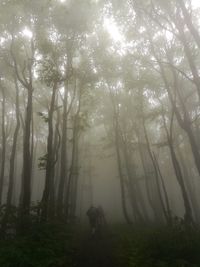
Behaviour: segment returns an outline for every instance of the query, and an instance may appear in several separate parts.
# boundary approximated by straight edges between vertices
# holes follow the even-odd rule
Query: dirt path
[[[97,234],[95,237],[92,237],[87,231],[84,235],[81,240],[79,249],[78,250],[76,262],[76,267],[117,267],[114,257],[113,242],[113,235],[107,230],[103,230],[101,234]]]

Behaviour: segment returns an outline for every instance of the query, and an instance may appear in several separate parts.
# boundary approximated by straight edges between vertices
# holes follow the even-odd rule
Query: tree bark
[[[124,141],[121,133],[120,135],[120,128],[119,130],[119,134],[121,138],[122,144],[123,142],[123,148],[125,163],[127,174],[129,186],[128,185],[129,189],[130,195],[132,207],[133,209],[133,214],[134,212],[136,222],[140,222],[144,221],[144,219],[140,210],[138,206],[138,201],[139,201],[136,196],[136,190],[135,183],[134,185],[135,179],[134,180],[133,175],[132,171],[130,167],[130,155],[128,155],[127,141],[125,139]]]
[[[68,94],[68,83],[66,83],[65,88],[64,94],[63,105],[62,127],[61,152],[61,157],[60,176],[59,185],[58,189],[57,204],[57,213],[59,217],[62,217],[63,216],[64,198],[63,200],[64,194],[65,183],[67,180],[67,174],[68,170],[67,163],[67,124],[68,116],[67,112]]]
[[[5,95],[5,89],[1,84],[2,98],[2,130],[1,129],[2,137],[2,145],[1,160],[1,164],[0,181],[0,206],[2,203],[2,199],[4,183],[5,166],[6,148],[6,138],[5,121],[5,104],[6,100]]]
[[[167,137],[167,140],[170,151],[171,158],[175,173],[176,177],[180,187],[184,203],[185,211],[185,221],[188,223],[192,223],[193,221],[192,210],[190,204],[190,200],[189,200],[187,192],[184,181],[181,168],[177,157],[175,151],[173,144],[173,114],[172,116],[170,124],[170,134],[168,130],[163,112],[162,114],[163,122]]]
[[[114,97],[110,89],[110,97],[113,108],[113,124],[115,145],[117,161],[118,170],[120,182],[121,197],[122,209],[125,220],[127,224],[132,224],[132,221],[128,213],[126,202],[126,194],[124,177],[122,167],[122,161],[120,151],[120,139],[119,130],[120,132],[119,125],[119,111],[117,108]]]
[[[167,214],[165,205],[161,191],[159,180],[159,176],[156,164],[154,159],[153,154],[151,150],[149,141],[146,129],[144,122],[143,120],[143,123],[144,133],[147,145],[147,149],[151,160],[152,162],[153,167],[155,175],[156,184],[158,193],[159,200],[161,205],[163,214],[167,223],[169,222],[168,214]]]
[[[33,92],[32,88],[28,88],[28,97],[26,109],[25,127],[24,132],[23,153],[23,167],[22,182],[21,203],[21,207],[22,217],[24,217],[25,221],[29,215],[31,198],[31,166],[32,164],[30,146],[31,129],[32,113],[32,100]]]
[[[165,200],[166,208],[168,223],[170,226],[172,223],[172,216],[170,207],[168,194],[166,188],[164,181],[163,176],[161,172],[159,164],[157,159],[154,153],[153,154],[154,160],[157,167],[158,172],[160,179],[164,195]]]
[[[7,204],[8,210],[12,203],[12,199],[14,183],[14,177],[15,163],[16,151],[17,145],[18,135],[20,128],[20,117],[19,112],[20,114],[19,107],[19,92],[18,83],[16,79],[15,77],[16,98],[15,108],[16,124],[16,125],[13,138],[12,150],[11,151],[10,162],[9,181],[7,196]]]
[[[54,187],[53,178],[54,161],[53,148],[53,136],[54,132],[53,127],[53,116],[55,108],[55,104],[57,87],[58,82],[56,80],[53,85],[52,95],[51,100],[50,108],[48,114],[48,132],[47,147],[47,151],[46,170],[45,181],[45,185],[42,198],[42,220],[47,222],[48,216],[52,217],[55,215],[53,214],[49,214],[50,204],[50,195],[52,188],[53,185]]]

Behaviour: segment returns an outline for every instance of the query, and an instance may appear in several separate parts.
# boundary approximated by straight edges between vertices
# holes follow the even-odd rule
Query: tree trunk
[[[146,192],[147,194],[147,198],[149,202],[149,204],[153,212],[154,216],[157,221],[158,218],[157,213],[154,205],[153,202],[151,194],[151,190],[149,184],[149,178],[150,180],[147,169],[145,165],[145,162],[143,153],[140,141],[139,139],[139,151],[141,160],[144,173],[145,185]]]
[[[164,181],[163,176],[161,172],[159,164],[157,159],[154,153],[153,154],[154,160],[157,167],[157,168],[161,182],[162,187],[164,195],[165,200],[166,208],[168,223],[170,226],[172,223],[172,216],[170,207],[168,194],[166,188]]]
[[[51,100],[50,108],[48,114],[48,131],[47,150],[46,170],[45,181],[45,185],[43,193],[42,202],[42,220],[45,221],[48,219],[48,214],[51,218],[55,215],[53,214],[49,214],[50,203],[50,195],[52,188],[54,185],[53,181],[54,165],[53,144],[53,116],[55,108],[56,93],[57,87],[57,82],[54,82]]]
[[[151,150],[149,141],[147,133],[145,126],[144,121],[143,122],[144,133],[147,145],[147,149],[151,160],[152,162],[153,167],[155,175],[155,179],[158,193],[159,200],[162,208],[162,211],[166,221],[167,222],[169,221],[168,214],[167,215],[165,204],[162,196],[159,180],[159,176],[156,164],[154,159],[153,154]]]
[[[57,204],[57,213],[59,217],[62,217],[63,215],[63,207],[64,203],[63,201],[64,193],[65,183],[67,180],[67,174],[68,170],[67,161],[67,124],[68,116],[67,112],[68,94],[68,84],[66,84],[65,87],[64,95],[63,104],[62,129],[61,150],[61,157],[60,176],[59,185],[58,189]]]
[[[8,217],[11,209],[12,203],[13,194],[14,184],[14,180],[15,162],[17,143],[18,135],[20,127],[19,105],[19,90],[16,78],[15,79],[16,97],[15,106],[16,124],[14,133],[13,138],[11,153],[10,158],[9,180],[8,187],[7,197],[6,204],[6,208],[4,216],[2,220],[2,228],[1,230],[2,234],[5,234],[8,220]]]
[[[32,111],[32,98],[33,92],[32,88],[28,88],[28,99],[26,109],[25,127],[24,132],[23,153],[23,167],[22,186],[21,199],[21,203],[22,221],[27,221],[27,216],[29,216],[31,197],[31,164],[32,166],[31,158],[30,143],[31,131]]]
[[[139,201],[136,196],[136,188],[134,182],[135,182],[133,177],[133,173],[130,167],[130,155],[128,155],[128,151],[127,142],[126,140],[122,140],[123,138],[121,133],[121,139],[123,143],[123,148],[125,163],[127,174],[129,185],[129,189],[131,201],[132,206],[133,210],[133,212],[135,215],[136,222],[140,222],[145,220],[144,219],[140,210],[138,206],[138,201]]]
[[[190,122],[188,113],[184,103],[181,98],[180,101],[181,107],[183,111],[183,119],[177,107],[175,100],[174,100],[170,90],[170,86],[169,84],[162,64],[158,58],[155,51],[152,41],[150,40],[152,50],[153,54],[157,61],[159,65],[161,73],[161,76],[164,82],[169,98],[170,101],[176,116],[178,122],[181,128],[187,133],[192,151],[194,158],[195,164],[199,174],[200,176],[200,154],[198,150],[198,145],[197,145],[193,131],[191,127],[191,122]],[[179,99],[180,98],[180,94],[178,89],[176,73],[173,67],[170,67],[174,80],[174,88],[175,92],[178,92]],[[172,64],[170,57],[169,59],[171,64]],[[200,96],[200,89],[198,92]],[[200,83],[199,86],[200,88]]]
[[[132,224],[132,221],[128,213],[127,207],[126,204],[126,194],[124,177],[122,167],[122,161],[120,151],[120,139],[119,130],[120,132],[119,125],[119,111],[115,102],[115,99],[113,94],[111,90],[110,91],[110,97],[113,108],[113,127],[114,131],[115,145],[117,161],[118,172],[120,181],[121,199],[122,205],[122,209],[125,220],[127,223],[128,224]]]
[[[72,154],[70,170],[68,180],[66,191],[66,198],[65,203],[66,201],[66,215],[68,220],[72,219],[70,218],[72,207],[71,198],[72,190],[72,186],[73,180],[76,174],[76,161],[75,163],[76,157],[76,143],[78,140],[78,120],[80,108],[80,104],[79,102],[79,107],[74,119],[73,134],[72,150]]]
[[[129,216],[127,209],[126,202],[125,187],[123,174],[122,169],[122,164],[120,152],[119,143],[119,132],[117,118],[115,118],[115,144],[117,159],[118,170],[120,181],[121,196],[122,206],[123,214],[125,219],[128,224],[132,224],[132,222]]]
[[[78,146],[79,140],[79,138],[78,133],[77,133],[75,146],[75,153],[74,158],[75,156],[74,167],[73,176],[74,176],[72,180],[71,200],[71,208],[70,217],[73,221],[75,219],[76,215],[77,197],[78,184],[79,172],[79,157],[78,152],[79,144]]]
[[[9,181],[7,197],[7,204],[8,210],[12,203],[12,199],[14,182],[14,178],[15,162],[16,152],[18,135],[20,127],[19,102],[19,91],[18,84],[16,78],[15,79],[16,97],[15,109],[16,121],[16,125],[13,138],[12,150],[11,151],[10,162]]]
[[[189,162],[188,161],[186,165],[186,160],[185,160],[181,151],[179,147],[177,147],[177,151],[179,156],[180,162],[181,167],[182,167],[184,179],[185,184],[189,194],[189,198],[190,198],[193,210],[193,213],[198,223],[199,221],[200,223],[199,207],[197,199],[192,181],[193,178],[192,175],[189,174],[189,170],[190,166],[188,166]]]
[[[2,203],[2,199],[4,183],[5,164],[6,150],[6,139],[5,122],[5,100],[6,102],[5,95],[5,89],[2,85],[1,87],[2,93],[2,147],[1,160],[1,164],[0,181],[0,206]]]
[[[166,132],[168,145],[169,146],[171,158],[175,173],[176,177],[180,187],[184,203],[185,211],[185,220],[188,224],[189,223],[193,222],[192,210],[190,204],[190,203],[184,181],[180,165],[175,152],[173,144],[173,128],[172,130],[173,124],[173,114],[172,116],[170,126],[170,134],[169,131],[168,131],[165,119],[164,114],[162,113],[164,128]]]

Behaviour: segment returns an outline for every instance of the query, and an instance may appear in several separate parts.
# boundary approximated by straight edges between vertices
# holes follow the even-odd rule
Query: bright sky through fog
[[[200,6],[200,0],[193,0],[191,1],[194,8],[199,8]]]
[[[111,37],[115,42],[121,42],[122,44],[123,40],[123,37],[121,33],[120,33],[116,24],[113,20],[114,19],[109,18],[105,18],[104,21],[104,26],[106,30],[107,30]]]
[[[27,38],[32,38],[33,34],[32,33],[27,27],[25,27],[22,32],[24,36],[29,37]]]

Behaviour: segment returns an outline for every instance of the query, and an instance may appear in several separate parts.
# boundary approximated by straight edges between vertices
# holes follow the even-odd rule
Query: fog
[[[200,2],[196,0],[136,0],[132,1],[106,0],[13,0],[0,0],[0,207],[0,235],[6,239],[10,232],[23,236],[24,232],[38,226],[59,223],[67,227],[74,226],[92,225],[88,211],[92,207],[101,214],[101,221],[112,227],[120,224],[127,232],[126,226],[137,227],[159,227],[173,231],[179,225],[181,230],[198,229],[200,221],[200,99],[200,35],[199,28]],[[93,235],[96,229],[91,228]]]
[[[85,220],[87,208],[91,205],[103,205],[108,221],[143,220],[163,222],[177,216],[199,221],[199,197],[198,197],[200,162],[198,138],[199,126],[199,90],[198,61],[191,56],[198,55],[199,35],[195,28],[199,6],[195,1],[188,9],[181,4],[177,9],[179,19],[171,19],[174,25],[167,24],[161,26],[162,20],[152,6],[153,17],[149,16],[147,5],[138,2],[121,5],[118,1],[109,2],[97,1],[82,3],[74,1],[54,1],[50,3],[43,1],[10,4],[2,0],[1,33],[1,126],[2,130],[1,143],[1,203],[7,203],[29,207],[41,203],[46,219],[49,212],[56,216],[70,212],[67,216]],[[175,3],[163,5],[158,1],[157,5],[166,17]],[[193,8],[194,18],[188,17],[189,8]],[[181,20],[186,24],[184,29],[180,27]],[[190,44],[185,38],[190,35]],[[65,11],[69,15],[66,20]],[[48,205],[54,208],[49,210]]]

